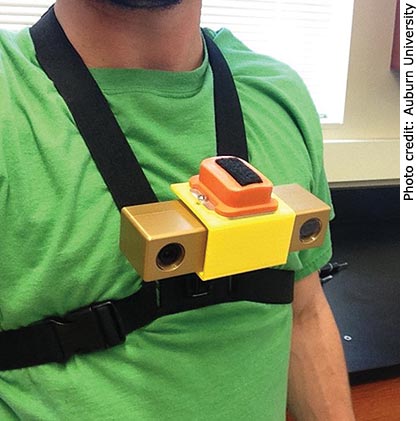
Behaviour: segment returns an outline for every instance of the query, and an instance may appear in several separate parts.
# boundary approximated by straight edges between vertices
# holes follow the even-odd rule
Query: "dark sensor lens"
[[[159,252],[156,259],[157,266],[164,271],[170,271],[175,269],[181,264],[183,260],[185,255],[185,251],[182,245],[178,243],[170,243],[163,247]]]
[[[300,237],[300,241],[306,243],[314,242],[321,231],[322,226],[321,221],[317,218],[313,218],[308,220],[301,226],[299,235]]]

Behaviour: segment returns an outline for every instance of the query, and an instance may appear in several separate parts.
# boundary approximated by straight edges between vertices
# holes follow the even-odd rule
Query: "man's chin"
[[[138,10],[140,9],[145,10],[153,10],[170,8],[179,4],[183,1],[181,0],[99,0],[99,1],[119,7]]]

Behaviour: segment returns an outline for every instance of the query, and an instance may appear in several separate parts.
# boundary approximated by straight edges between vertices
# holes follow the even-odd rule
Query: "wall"
[[[370,184],[398,182],[399,174],[399,134],[400,130],[399,109],[399,74],[390,70],[392,40],[393,40],[396,0],[355,0],[346,104],[344,125],[324,125],[323,129],[325,144],[325,165],[329,181],[333,184],[343,182],[355,184],[364,182]]]

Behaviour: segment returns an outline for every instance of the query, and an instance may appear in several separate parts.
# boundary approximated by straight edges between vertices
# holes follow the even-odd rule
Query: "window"
[[[49,0],[0,0],[0,28],[11,30],[19,30],[26,26],[32,25],[47,9],[55,1]]]
[[[349,50],[352,22],[353,0],[203,0],[202,25],[216,30],[226,26],[253,50],[269,55],[289,64],[301,75],[309,89],[319,112],[322,123],[342,123],[343,119],[347,81]],[[47,0],[0,0],[0,26],[12,30],[17,30],[36,21],[53,1]]]
[[[215,29],[227,27],[253,50],[269,55],[292,66],[302,77],[309,89],[320,115],[322,123],[342,123],[343,119],[347,82],[349,51],[352,22],[353,0],[203,0],[203,10],[202,25]]]

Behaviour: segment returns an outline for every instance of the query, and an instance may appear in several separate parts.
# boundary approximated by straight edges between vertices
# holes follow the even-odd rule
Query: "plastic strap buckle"
[[[117,309],[111,301],[95,304],[88,307],[68,313],[61,319],[48,319],[47,322],[51,325],[61,349],[62,355],[58,362],[65,362],[75,354],[82,353],[87,353],[115,346],[124,342],[126,338],[126,334],[122,320]]]

